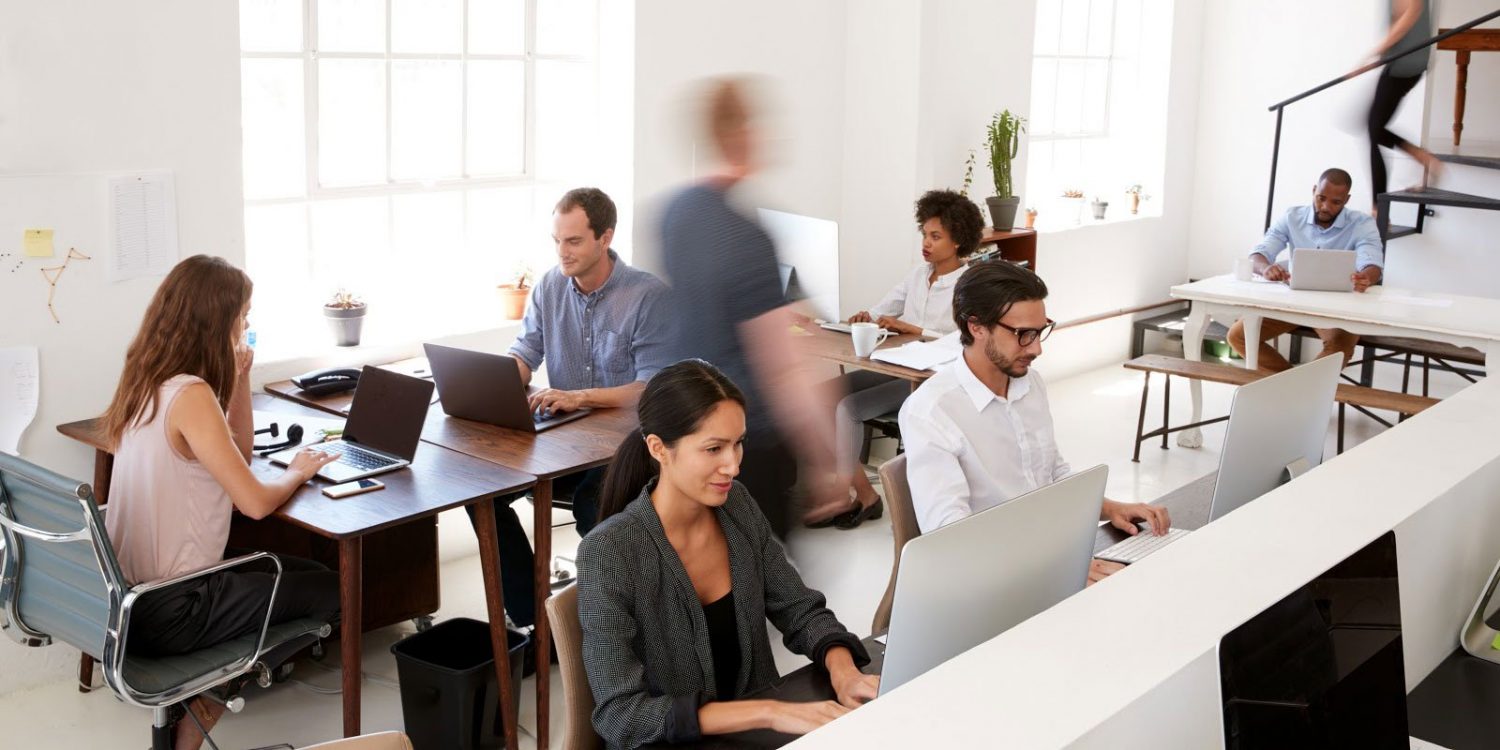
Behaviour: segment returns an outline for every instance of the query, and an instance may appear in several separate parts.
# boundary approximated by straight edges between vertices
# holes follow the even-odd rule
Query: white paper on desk
[[[39,400],[39,380],[38,349],[34,347],[9,347],[0,349],[0,451],[19,456],[19,442],[22,435],[33,420],[37,411]]]
[[[1387,302],[1439,308],[1444,308],[1451,307],[1453,303],[1451,299],[1442,299],[1426,298],[1402,295],[1388,295],[1382,294],[1379,299],[1383,302]]]
[[[916,370],[934,370],[939,366],[958,358],[962,352],[962,347],[959,341],[959,335],[957,331],[932,341],[914,341],[896,348],[877,350],[870,359],[901,366]]]
[[[178,261],[178,244],[174,181],[171,173],[161,172],[129,175],[110,178],[108,184],[109,252],[107,270],[110,281],[165,275]]]

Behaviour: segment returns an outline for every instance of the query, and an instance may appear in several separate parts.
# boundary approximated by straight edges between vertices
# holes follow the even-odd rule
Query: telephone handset
[[[291,378],[292,382],[309,395],[320,396],[338,393],[354,389],[357,386],[361,370],[356,368],[330,368],[310,372]]]

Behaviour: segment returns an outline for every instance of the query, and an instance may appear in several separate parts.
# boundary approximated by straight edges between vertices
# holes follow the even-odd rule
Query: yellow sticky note
[[[1493,640],[1491,645],[1493,649],[1500,650],[1500,634],[1498,634]]]
[[[54,231],[50,229],[25,229],[23,240],[24,254],[29,257],[54,257],[53,237]]]

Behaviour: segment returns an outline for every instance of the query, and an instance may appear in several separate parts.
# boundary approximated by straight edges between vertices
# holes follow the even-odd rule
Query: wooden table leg
[[[1454,109],[1453,142],[1455,147],[1460,146],[1466,100],[1467,71],[1470,60],[1470,50],[1461,50],[1456,53],[1457,72]]]
[[[360,734],[361,720],[362,654],[362,538],[358,536],[339,540],[339,562],[341,613],[342,692],[344,737],[352,737]]]
[[[551,520],[553,483],[551,479],[538,480],[533,490],[534,505],[535,599],[536,624],[533,633],[536,649],[536,739],[538,748],[548,748],[550,709],[550,625],[546,615],[545,602],[550,595],[552,546],[551,542],[552,528]]]
[[[475,527],[477,532],[495,664],[500,692],[500,704],[506,748],[518,748],[518,717],[513,709],[513,697],[518,686],[512,685],[505,621],[505,612],[495,515],[495,498],[488,498],[475,503]],[[538,611],[538,623],[546,619],[544,611]]]

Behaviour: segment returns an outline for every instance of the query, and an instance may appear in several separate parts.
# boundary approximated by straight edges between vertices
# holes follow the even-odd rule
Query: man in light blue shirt
[[[1312,205],[1291,207],[1269,227],[1263,240],[1249,252],[1255,272],[1270,281],[1291,281],[1290,254],[1293,249],[1353,250],[1356,254],[1355,271],[1351,276],[1354,292],[1362,292],[1381,281],[1383,270],[1383,244],[1374,220],[1371,216],[1346,208],[1353,179],[1342,169],[1332,168],[1323,172],[1314,188]],[[1279,372],[1293,366],[1268,342],[1297,328],[1297,324],[1266,318],[1261,324],[1258,367],[1264,372]],[[1341,329],[1315,329],[1323,344],[1320,357],[1340,353],[1347,365],[1359,338]],[[1235,352],[1244,357],[1246,345],[1242,321],[1236,321],[1226,337]]]
[[[523,331],[508,353],[517,360],[523,382],[529,385],[534,371],[546,363],[550,387],[529,396],[534,411],[568,412],[584,408],[633,408],[650,377],[669,363],[669,347],[673,339],[672,317],[666,307],[667,286],[651,273],[630,267],[610,248],[617,220],[617,207],[604,192],[595,188],[581,188],[566,192],[553,211],[553,237],[559,262],[534,286],[523,321]],[[535,624],[533,554],[517,515],[497,507],[497,526],[505,601],[512,620],[521,627]],[[602,467],[555,479],[553,488],[557,497],[571,497],[578,533],[585,534],[597,523],[597,498],[604,472]],[[501,507],[523,496],[524,492],[498,500]]]

